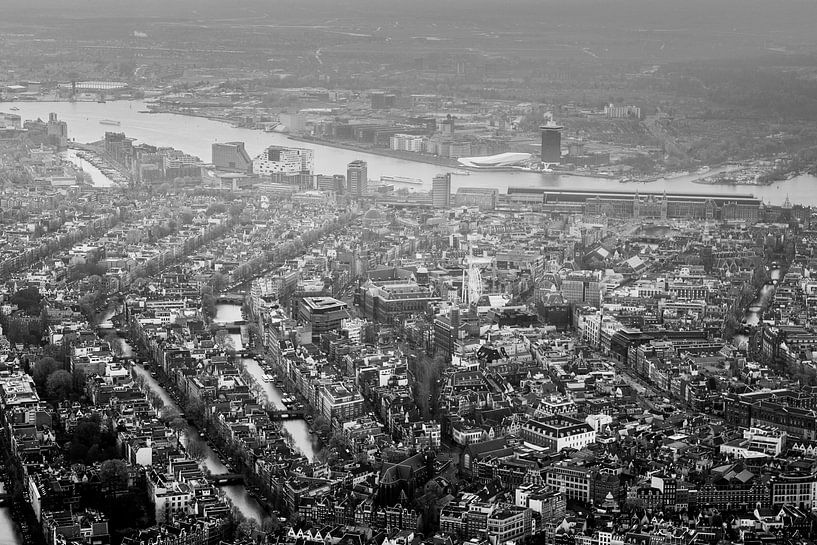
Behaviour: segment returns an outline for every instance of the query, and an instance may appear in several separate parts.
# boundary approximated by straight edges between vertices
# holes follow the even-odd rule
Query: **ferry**
[[[10,110],[13,111],[19,111],[19,108],[17,107],[11,107]]]
[[[107,119],[103,119],[98,123],[105,125],[120,126],[121,122],[114,120]]]
[[[466,170],[456,170],[451,172],[452,175],[458,175],[467,176],[471,175],[471,172]]]
[[[380,177],[380,181],[386,183],[397,183],[413,185],[422,185],[422,180],[417,178],[406,177],[400,176],[384,176],[386,175]]]

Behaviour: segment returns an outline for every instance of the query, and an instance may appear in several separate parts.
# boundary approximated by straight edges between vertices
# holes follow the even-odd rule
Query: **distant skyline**
[[[237,22],[247,19],[259,24],[269,17],[269,24],[302,23],[321,24],[339,20],[356,24],[362,28],[390,21],[410,20],[462,25],[487,25],[504,32],[540,24],[545,32],[554,26],[563,30],[572,26],[578,29],[599,28],[656,31],[684,31],[701,33],[713,40],[728,40],[731,35],[745,33],[748,38],[755,32],[758,40],[774,40],[776,44],[806,46],[814,53],[817,48],[817,36],[813,31],[813,23],[817,18],[817,2],[810,0],[457,0],[416,0],[407,5],[399,2],[375,0],[245,0],[227,3],[219,0],[145,0],[138,2],[119,0],[79,0],[67,3],[62,0],[5,0],[0,26],[0,32],[22,32],[29,28],[11,26],[17,24],[46,25],[63,21],[86,21],[108,19],[121,23],[130,22],[135,27],[168,18],[199,22],[231,20]]]

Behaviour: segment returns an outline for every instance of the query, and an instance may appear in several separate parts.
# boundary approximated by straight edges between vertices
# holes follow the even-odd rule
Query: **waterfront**
[[[309,433],[309,429],[305,419],[283,421],[282,426],[292,436],[292,447],[305,456],[308,460],[313,461],[317,448],[317,439]],[[263,381],[264,370],[253,358],[242,358],[242,365],[247,372],[256,382],[265,396],[267,401],[276,409],[285,409],[281,393],[273,384]],[[216,308],[215,321],[228,323],[243,320],[240,304],[218,304]],[[236,349],[240,351],[243,347],[240,334],[235,333],[231,335]]]
[[[103,172],[88,161],[78,156],[76,150],[69,149],[63,153],[63,157],[68,161],[78,167],[89,175],[92,182],[95,187],[111,187],[115,185],[111,179],[106,176]]]
[[[139,101],[101,102],[15,102],[23,119],[46,118],[51,111],[68,123],[69,137],[79,142],[99,141],[110,128],[98,123],[104,119],[114,119],[121,123],[115,130],[143,142],[159,146],[170,146],[198,156],[205,162],[211,161],[211,146],[213,142],[243,141],[252,157],[270,145],[281,145],[315,149],[315,172],[323,174],[345,173],[348,162],[358,158],[367,160],[369,179],[378,179],[382,175],[400,175],[423,179],[422,189],[429,190],[434,175],[452,170],[446,167],[304,142],[292,141],[284,134],[234,127],[226,123],[205,118],[162,113],[158,114],[139,113],[147,106]],[[752,194],[770,204],[782,204],[788,196],[795,203],[817,206],[817,177],[806,175],[765,186],[705,185],[693,183],[699,176],[694,174],[646,184],[620,184],[617,180],[548,173],[487,171],[452,177],[452,192],[461,187],[487,187],[504,191],[510,186],[562,189],[590,189],[610,191],[670,192],[686,192],[708,194]],[[0,104],[0,111],[7,111],[11,104]]]

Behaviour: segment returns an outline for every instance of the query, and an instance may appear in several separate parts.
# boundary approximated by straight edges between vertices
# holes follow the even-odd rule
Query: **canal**
[[[220,487],[233,504],[245,517],[254,519],[260,524],[265,517],[262,507],[247,491],[243,484]],[[164,403],[164,405],[183,412],[173,397],[158,383],[144,367],[134,363],[133,368],[136,374],[144,378],[146,387],[157,394]],[[202,466],[206,468],[213,475],[232,473],[222,462],[217,455],[206,442],[202,442],[203,454]],[[180,440],[185,447],[190,439],[198,440],[198,432],[194,427],[187,425],[184,430]]]
[[[2,507],[0,510],[0,545],[23,545],[23,540],[16,523],[12,520],[11,512],[9,507]],[[5,485],[0,480],[0,493],[5,493]]]
[[[744,321],[745,325],[751,328],[757,327],[761,322],[763,313],[772,301],[776,290],[776,286],[781,277],[781,269],[776,267],[769,271],[769,281],[759,289],[755,298],[747,308],[744,314]],[[737,347],[741,349],[748,347],[749,337],[747,334],[739,334],[734,337],[734,342]]]
[[[292,438],[292,447],[306,457],[309,461],[313,461],[315,455],[319,447],[318,438],[309,433],[308,423],[302,419],[284,421],[282,425]],[[280,409],[286,408],[282,400],[282,392],[272,384],[263,380],[264,372],[259,363],[251,358],[241,358],[241,365],[255,382],[254,389],[261,392],[267,403],[271,408]],[[218,304],[216,308],[216,314],[214,321],[227,324],[243,320],[241,306],[236,304]],[[240,333],[232,333],[231,337],[236,350],[243,350],[243,345]]]

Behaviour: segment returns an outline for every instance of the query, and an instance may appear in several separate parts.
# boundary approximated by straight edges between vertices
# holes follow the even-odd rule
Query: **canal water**
[[[367,160],[369,179],[378,179],[383,175],[398,175],[422,179],[423,185],[418,188],[429,191],[434,175],[453,170],[446,167],[290,140],[286,135],[236,127],[229,124],[204,118],[169,114],[139,113],[147,107],[142,101],[116,101],[107,103],[85,102],[58,102],[54,103],[28,102],[14,103],[23,119],[47,118],[50,111],[68,123],[69,137],[79,142],[90,142],[102,140],[106,131],[122,132],[140,142],[161,146],[170,146],[199,157],[206,162],[211,162],[211,147],[214,142],[243,141],[250,156],[256,155],[272,144],[315,149],[315,172],[322,174],[346,173],[346,164],[356,159]],[[770,204],[782,204],[788,195],[796,203],[817,206],[817,177],[805,175],[767,186],[735,186],[694,184],[697,174],[643,184],[621,184],[616,180],[579,176],[562,176],[550,173],[478,171],[466,176],[452,176],[452,191],[462,187],[498,188],[502,193],[510,186],[561,189],[585,189],[611,191],[672,192],[689,192],[709,194],[752,194]],[[102,119],[116,120],[121,124],[116,127],[99,124]],[[0,112],[8,107],[0,104]]]
[[[778,267],[770,270],[769,276],[770,282],[763,285],[758,292],[756,297],[748,307],[744,315],[744,321],[747,326],[755,327],[759,325],[763,313],[773,299],[777,283],[781,277],[781,271]],[[734,342],[738,348],[745,348],[748,344],[749,338],[746,334],[735,335]]]
[[[86,160],[78,156],[75,150],[68,150],[62,153],[64,158],[80,168],[90,176],[92,182],[95,187],[112,187],[114,184],[102,171]]]
[[[309,427],[304,419],[289,420],[282,423],[284,429],[288,431],[292,438],[292,446],[309,460],[312,461],[318,448],[317,438],[309,433]],[[255,388],[262,392],[266,400],[270,406],[279,409],[286,409],[282,399],[282,393],[271,383],[263,381],[264,372],[258,362],[251,358],[242,358],[241,364],[256,383]],[[241,306],[236,304],[218,304],[216,308],[216,314],[214,318],[215,322],[230,323],[245,319],[242,315]],[[236,350],[242,350],[243,346],[240,334],[234,332],[231,336]]]
[[[0,545],[23,545],[23,541],[22,537],[19,533],[17,526],[12,519],[10,510],[7,506],[0,508]],[[0,482],[0,493],[5,493],[5,487],[4,483]]]
[[[244,485],[235,485],[220,487],[233,504],[245,516],[256,520],[260,524],[264,518],[263,510],[257,501],[249,495]],[[149,389],[159,395],[166,406],[171,407],[179,411],[183,412],[176,402],[160,384],[140,365],[134,363],[133,368],[138,375],[144,377],[145,383]],[[223,464],[216,454],[206,443],[202,442],[204,453],[203,465],[214,475],[230,473],[229,469]],[[191,438],[198,440],[198,431],[187,425],[181,438],[182,444],[186,445]]]

